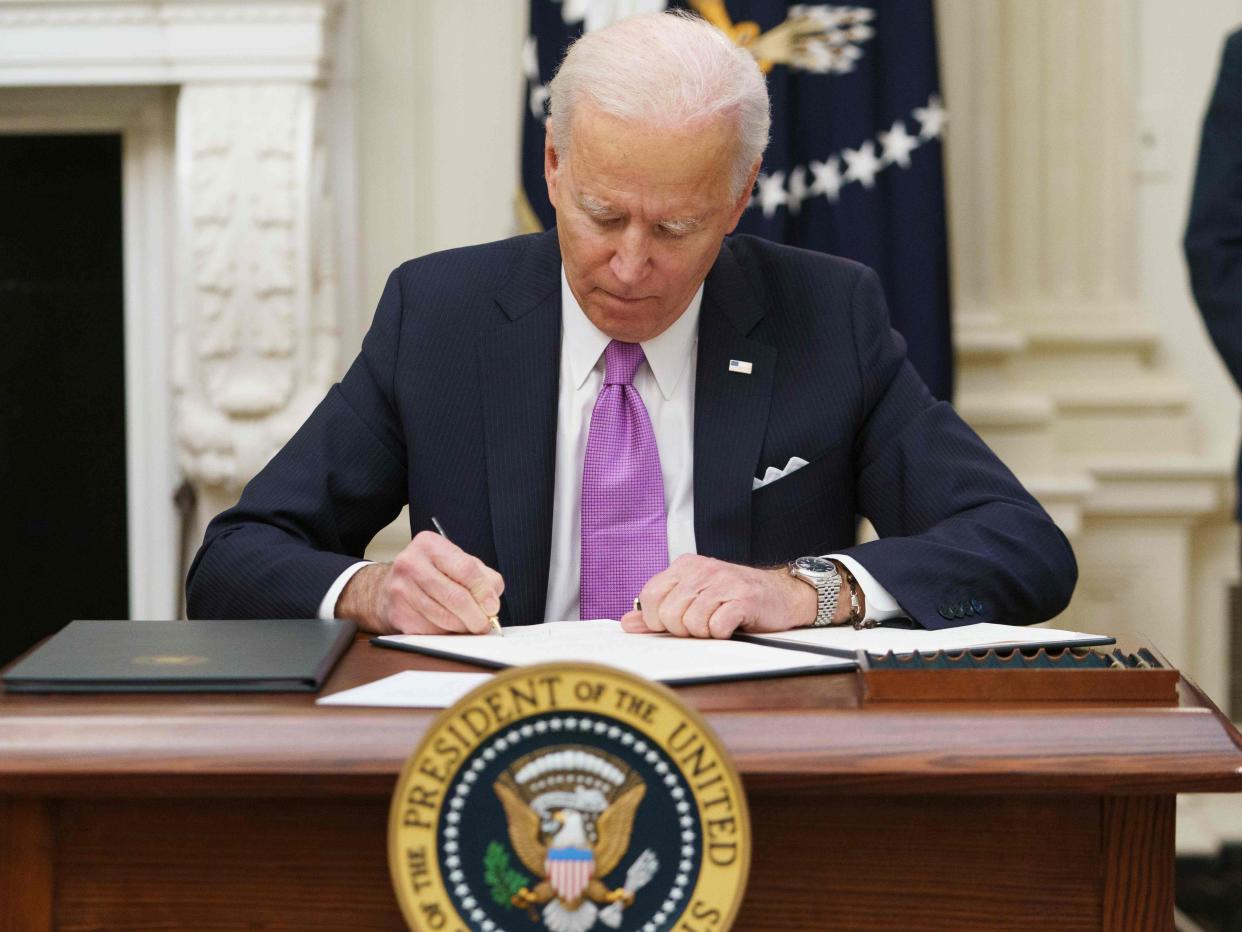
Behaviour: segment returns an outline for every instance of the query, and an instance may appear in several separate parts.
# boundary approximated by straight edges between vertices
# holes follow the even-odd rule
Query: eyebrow
[[[681,235],[694,232],[702,228],[703,224],[702,219],[694,217],[682,217],[659,220],[656,224],[671,233]],[[579,204],[584,211],[594,218],[601,219],[619,216],[621,212],[588,195],[583,194],[578,199]]]
[[[597,218],[615,215],[618,213],[615,209],[608,206],[588,195],[581,195],[578,199],[579,203],[583,210],[592,216]]]
[[[691,217],[677,218],[660,221],[658,225],[667,231],[674,234],[681,235],[692,233],[704,227],[702,219]]]

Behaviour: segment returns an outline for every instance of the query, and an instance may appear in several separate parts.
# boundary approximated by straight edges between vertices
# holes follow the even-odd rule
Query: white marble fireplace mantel
[[[119,132],[123,138],[124,166],[126,415],[131,617],[170,617],[177,610],[177,521],[171,495],[183,477],[198,489],[201,516],[227,505],[308,413],[336,376],[341,313],[337,289],[341,234],[330,154],[352,150],[352,123],[331,116],[337,42],[347,10],[341,0],[300,0],[117,2],[82,0],[0,1],[0,132]]]

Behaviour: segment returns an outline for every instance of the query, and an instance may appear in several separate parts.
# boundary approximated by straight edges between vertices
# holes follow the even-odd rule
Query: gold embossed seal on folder
[[[750,863],[751,833],[742,784],[725,751],[698,714],[684,706],[670,689],[608,666],[559,663],[517,668],[501,673],[442,713],[403,768],[390,806],[388,864],[400,906],[410,929],[500,932],[616,930],[728,930],[741,903]]]

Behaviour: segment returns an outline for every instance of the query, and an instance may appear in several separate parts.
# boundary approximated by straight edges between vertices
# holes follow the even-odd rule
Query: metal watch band
[[[811,627],[822,627],[831,625],[835,616],[842,579],[839,574],[834,577],[827,579],[820,585],[815,586],[817,594],[817,613]]]
[[[835,616],[843,579],[837,565],[820,557],[804,557],[788,563],[788,570],[791,575],[812,586],[816,592],[816,615],[810,627],[822,627],[832,624]],[[810,564],[817,563],[821,566],[799,566],[804,562]]]

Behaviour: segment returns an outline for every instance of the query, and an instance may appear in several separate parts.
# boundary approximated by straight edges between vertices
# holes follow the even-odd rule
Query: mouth
[[[617,303],[624,305],[636,305],[648,299],[644,296],[637,296],[629,297],[617,294],[604,289],[599,289],[600,292],[609,299]]]

